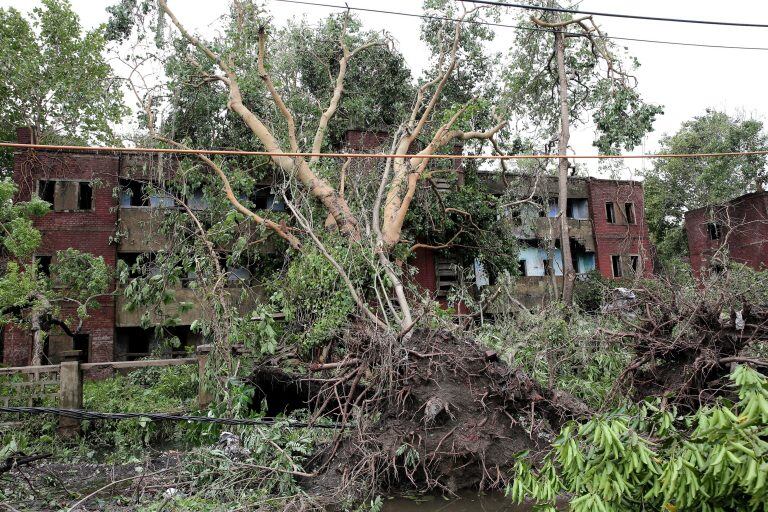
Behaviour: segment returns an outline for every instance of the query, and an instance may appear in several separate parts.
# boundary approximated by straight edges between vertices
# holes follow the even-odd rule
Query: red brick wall
[[[701,277],[703,271],[709,267],[712,258],[723,244],[727,244],[727,251],[733,261],[746,264],[756,269],[768,269],[768,192],[760,192],[739,197],[722,206],[705,207],[687,212],[685,216],[685,226],[692,270],[697,278]],[[714,222],[724,227],[719,240],[711,240],[708,231],[708,224]]]
[[[639,255],[644,276],[650,276],[653,271],[653,264],[648,230],[644,214],[644,194],[641,182],[597,179],[589,179],[589,205],[595,241],[597,268],[603,276],[609,278],[613,278],[611,255],[620,255],[624,257],[625,269],[628,265],[628,255]],[[624,214],[624,203],[634,203],[635,224],[628,224]],[[608,223],[606,215],[606,202],[613,202],[616,216],[616,223]]]
[[[116,245],[110,243],[110,237],[114,235],[117,220],[116,201],[113,197],[113,190],[118,184],[119,157],[111,155],[64,153],[37,151],[33,153],[18,151],[14,156],[14,180],[19,188],[16,199],[22,201],[28,200],[36,190],[37,180],[62,178],[87,180],[93,182],[93,210],[85,212],[51,212],[34,223],[42,234],[42,244],[36,254],[50,255],[70,247],[104,257],[108,268],[116,268]],[[88,311],[91,317],[84,322],[82,332],[90,335],[89,360],[95,362],[113,360],[115,303],[113,298],[106,297],[99,300],[100,308]],[[32,343],[31,334],[17,329],[10,329],[5,338],[4,364],[21,365],[28,364]],[[74,308],[66,304],[63,308],[63,315],[74,315]]]
[[[350,151],[369,151],[379,149],[386,143],[389,136],[388,132],[380,131],[348,130],[345,135],[345,144]]]

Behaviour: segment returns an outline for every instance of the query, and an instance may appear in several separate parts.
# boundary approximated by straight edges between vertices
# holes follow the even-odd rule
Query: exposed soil
[[[380,420],[370,425],[362,425],[325,449],[316,457],[314,467],[322,475],[307,482],[313,493],[333,495],[341,489],[351,489],[362,484],[388,493],[405,489],[432,490],[453,493],[466,489],[501,489],[506,483],[507,473],[517,453],[528,450],[534,455],[546,447],[565,420],[587,413],[587,407],[572,397],[545,389],[519,370],[500,362],[496,354],[469,340],[461,339],[444,332],[417,331],[401,349],[403,356],[394,370],[398,375],[396,392],[391,400],[376,402],[382,407]]]

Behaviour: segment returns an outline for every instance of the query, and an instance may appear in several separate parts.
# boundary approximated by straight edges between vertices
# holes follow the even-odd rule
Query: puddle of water
[[[458,497],[446,499],[440,496],[422,496],[414,498],[405,498],[397,497],[384,500],[384,512],[491,512],[528,512],[532,509],[526,505],[521,506],[515,505],[512,501],[501,494],[480,495],[474,494],[463,494]]]

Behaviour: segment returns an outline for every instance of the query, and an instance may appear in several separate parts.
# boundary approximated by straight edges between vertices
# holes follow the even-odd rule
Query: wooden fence
[[[83,402],[83,372],[98,370],[121,370],[128,371],[142,368],[197,364],[200,382],[204,382],[205,368],[210,350],[210,345],[202,345],[197,348],[196,357],[168,359],[82,363],[76,361],[65,361],[58,365],[16,367],[0,368],[0,379],[8,381],[1,385],[0,403],[4,406],[15,405],[31,406],[46,398],[57,398],[57,406],[61,409],[81,409]],[[80,422],[78,419],[59,416],[59,433],[65,437],[77,434]],[[198,401],[201,409],[211,402],[211,396],[201,384],[198,389]]]

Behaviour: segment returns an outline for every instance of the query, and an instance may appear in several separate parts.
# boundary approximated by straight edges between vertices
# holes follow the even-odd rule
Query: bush
[[[596,313],[600,311],[605,301],[605,295],[606,291],[609,287],[609,283],[596,269],[588,273],[581,279],[575,282],[573,299],[575,304],[582,311],[586,313]]]
[[[630,411],[621,410],[595,417],[583,424],[568,424],[562,431],[538,470],[534,470],[522,456],[516,464],[514,479],[507,489],[508,496],[519,503],[528,498],[534,500],[538,509],[554,512],[557,496],[568,495],[572,511],[632,512],[639,510],[677,510],[710,512],[743,511],[764,511],[768,509],[768,442],[765,434],[768,427],[768,388],[765,377],[751,368],[740,366],[730,376],[738,391],[739,402],[735,403],[724,400],[714,406],[701,408],[694,414],[677,418],[674,410],[666,410],[648,402]]]
[[[83,434],[76,446],[62,441],[56,437],[57,417],[50,415],[24,416],[22,429],[0,434],[0,448],[15,444],[20,450],[51,452],[76,458],[95,458],[101,453],[107,453],[110,461],[120,461],[136,456],[147,446],[181,442],[188,438],[186,424],[178,422],[153,422],[147,419],[82,421]],[[83,388],[83,409],[104,412],[169,412],[186,413],[196,407],[197,387],[197,366],[184,365],[162,368],[143,368],[126,375],[121,375],[98,381],[85,381]],[[55,402],[42,405],[56,406]]]

